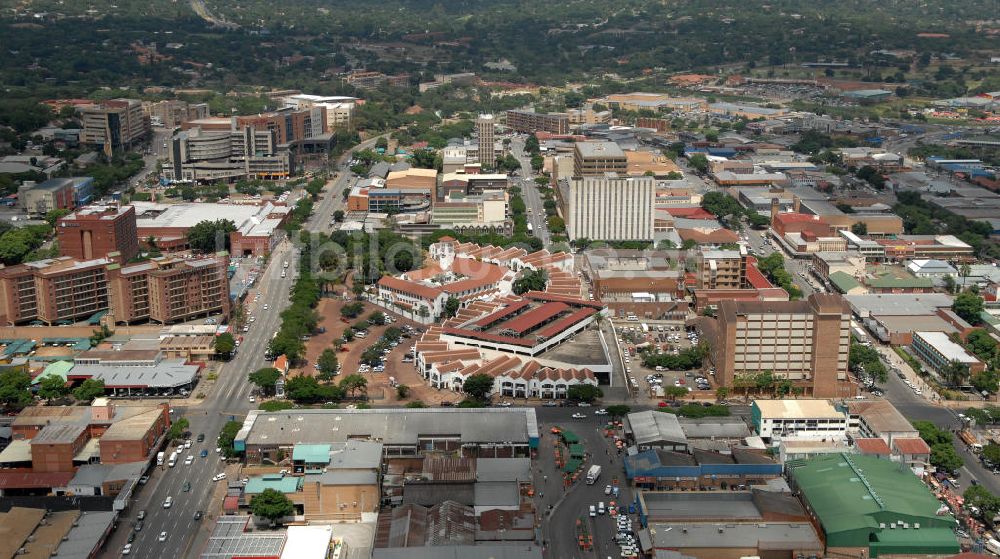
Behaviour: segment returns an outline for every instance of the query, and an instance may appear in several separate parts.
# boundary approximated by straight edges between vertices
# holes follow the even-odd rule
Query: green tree
[[[351,374],[346,376],[340,381],[340,389],[351,397],[354,397],[357,391],[364,392],[367,388],[368,381],[365,377],[359,374]]]
[[[486,401],[493,390],[494,384],[494,379],[488,375],[484,374],[474,374],[465,379],[463,386],[463,392],[472,398],[478,401]]]
[[[520,295],[530,291],[544,291],[548,280],[547,271],[543,269],[537,270],[526,270],[521,277],[514,281],[513,286],[514,293]]]
[[[0,400],[5,406],[10,408],[19,409],[31,404],[32,400],[32,396],[29,390],[31,383],[31,378],[29,374],[18,370],[10,369],[0,373]]]
[[[983,298],[971,291],[966,290],[956,296],[953,302],[952,309],[959,316],[971,324],[976,325],[980,324],[981,320],[980,315],[984,308]]]
[[[276,412],[294,408],[295,404],[288,400],[268,400],[259,404],[258,409],[268,412]]]
[[[987,460],[988,460],[994,464],[1000,464],[1000,445],[989,443],[983,447],[982,453],[982,457]]]
[[[59,208],[48,211],[45,216],[45,220],[49,223],[50,226],[54,228],[58,220],[59,219],[71,213],[72,212],[68,209]]]
[[[73,390],[73,395],[76,400],[83,402],[89,402],[105,394],[105,385],[103,380],[99,379],[87,379],[79,386]]]
[[[459,299],[453,296],[449,296],[445,304],[445,313],[446,317],[454,317],[457,313],[460,307],[460,303]]]
[[[234,336],[230,333],[226,332],[215,337],[213,344],[214,349],[216,354],[222,356],[228,356],[235,350],[236,346]]]
[[[331,348],[326,348],[321,353],[318,359],[317,363],[320,374],[320,380],[328,381],[336,375],[338,364],[337,353]]]
[[[367,322],[376,325],[381,326],[386,324],[386,318],[385,314],[381,311],[375,311],[368,317]]]
[[[971,381],[972,386],[979,392],[997,393],[1000,388],[1000,379],[996,370],[990,369],[972,376]]]
[[[49,401],[65,397],[70,393],[70,389],[67,385],[66,380],[57,375],[47,375],[39,382],[37,393],[39,397]]]
[[[968,383],[969,377],[969,369],[968,365],[957,360],[951,360],[941,371],[942,378],[951,386],[962,386]]]
[[[695,153],[689,157],[689,162],[690,166],[697,170],[698,172],[703,173],[707,172],[709,165],[707,158],[703,153]]]
[[[188,230],[187,237],[189,246],[194,250],[204,253],[212,253],[229,249],[230,244],[229,233],[236,231],[236,226],[231,220],[220,219],[213,221],[206,220],[196,224]]]
[[[259,387],[263,394],[273,394],[277,382],[281,377],[281,373],[278,369],[271,367],[265,367],[249,374],[249,381]]]
[[[862,236],[867,235],[868,231],[866,223],[859,221],[851,226],[851,232],[857,235]]]
[[[669,400],[674,401],[679,397],[687,396],[689,392],[686,387],[680,386],[668,386],[664,388],[664,396],[668,398]]]
[[[291,500],[278,490],[271,488],[266,488],[259,494],[252,497],[250,504],[251,513],[260,518],[267,519],[272,524],[285,517],[292,515],[295,511],[295,507]]]
[[[396,388],[397,399],[403,400],[409,397],[411,391],[409,386],[403,384],[399,384]]]
[[[931,454],[930,461],[932,465],[942,468],[950,472],[960,469],[964,465],[964,461],[957,453],[951,444],[939,444],[931,447]]]
[[[994,495],[982,485],[971,485],[964,491],[963,496],[965,504],[970,507],[976,507],[979,511],[978,517],[990,524],[1000,510],[1000,498]]]
[[[172,423],[166,434],[166,438],[171,441],[181,439],[190,426],[189,420],[185,417],[181,417]]]
[[[332,216],[335,222],[339,223],[344,221],[345,215],[344,211],[340,210],[335,210]]]
[[[611,405],[607,406],[606,410],[609,416],[613,418],[619,418],[623,417],[627,415],[631,412],[631,408],[626,405]]]
[[[415,401],[408,402],[405,407],[408,408],[425,408],[428,406],[421,400],[413,400]]]
[[[238,421],[228,421],[222,428],[217,439],[217,446],[222,449],[222,454],[227,458],[235,457],[237,453],[234,447],[234,443],[235,437],[242,427],[242,422]]]
[[[567,398],[574,401],[591,402],[603,396],[602,391],[597,387],[590,384],[577,384],[569,387],[567,391]]]
[[[716,389],[716,398],[717,402],[721,402],[727,399],[730,392],[728,387],[721,386]]]

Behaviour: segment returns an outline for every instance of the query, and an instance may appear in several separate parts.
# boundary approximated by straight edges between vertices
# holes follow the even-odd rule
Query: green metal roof
[[[995,327],[1000,326],[1000,319],[985,310],[981,311],[979,317],[982,322],[990,325]]]
[[[837,271],[829,274],[829,279],[836,289],[842,293],[847,293],[852,290],[861,287],[861,284],[850,275],[842,271]]]
[[[253,495],[262,493],[266,489],[274,489],[283,493],[288,494],[296,492],[300,486],[303,478],[292,476],[283,476],[276,474],[272,475],[258,476],[250,478],[244,489],[244,493]]]
[[[310,464],[328,464],[330,461],[330,452],[331,446],[328,444],[296,444],[293,449],[293,461],[301,461]]]
[[[933,287],[933,281],[928,278],[920,278],[912,276],[906,276],[900,277],[887,272],[867,281],[868,287],[888,289],[889,288],[929,288]]]
[[[905,465],[876,457],[860,455],[830,454],[806,460],[790,469],[792,478],[820,522],[831,547],[859,547],[868,545],[872,534],[882,534],[890,530],[889,525],[893,522],[907,522],[912,526],[918,522],[922,530],[934,528],[953,528],[956,520],[950,515],[937,516],[940,504],[923,483]],[[884,523],[886,528],[879,527]]]
[[[75,364],[69,361],[56,361],[46,366],[42,372],[33,379],[32,384],[38,384],[44,377],[51,376],[58,376],[64,381],[68,380],[68,374]]]
[[[959,553],[960,549],[952,528],[923,528],[915,529],[911,524],[910,528],[904,529],[899,527],[880,531],[876,536],[875,540],[870,543],[871,557],[876,558],[882,555],[950,555]]]

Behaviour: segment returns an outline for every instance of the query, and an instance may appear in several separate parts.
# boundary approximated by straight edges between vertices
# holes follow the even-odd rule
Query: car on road
[[[609,484],[608,486],[607,484],[604,491],[605,495],[610,495],[612,492],[612,486]]]
[[[594,505],[590,505],[589,508],[589,516],[592,517],[596,517],[596,508]]]
[[[127,540],[127,544],[128,542],[130,544],[134,542],[136,535],[135,531],[129,533]]]
[[[163,508],[171,508],[172,504],[173,501],[172,496],[167,496],[163,504]]]
[[[159,535],[158,537],[158,541],[163,542],[167,541],[167,533],[166,531],[162,531]]]
[[[249,396],[249,402],[251,403],[255,403],[255,397],[253,396]]]
[[[559,404],[557,402],[553,401],[550,400],[543,403],[543,407],[557,407]]]
[[[596,416],[597,415],[607,415],[608,413],[609,412],[605,409],[599,409],[594,412]]]
[[[191,485],[189,481],[186,481],[182,487],[182,490],[185,492],[189,492],[191,488]]]
[[[205,436],[204,433],[200,433],[197,437],[197,442],[200,443],[204,441],[205,440]]]
[[[508,401],[502,401],[504,402],[499,402],[497,405],[500,407],[511,407],[512,405],[512,403]]]
[[[200,510],[199,510],[195,512],[193,517],[195,521],[196,520],[200,520],[203,516],[203,512]]]
[[[122,549],[121,554],[124,555],[128,555],[130,554],[132,549],[132,545],[131,543],[127,543]]]
[[[140,510],[137,515],[137,520],[142,521],[146,516],[146,511],[144,510]]]
[[[572,418],[577,419],[581,419],[586,418],[586,415],[582,413],[577,412],[572,415]]]
[[[145,485],[149,481],[150,477],[148,475],[144,475],[139,478],[139,482],[141,485]]]
[[[213,482],[214,481],[218,481],[225,480],[226,478],[226,474],[224,473],[220,473],[212,477]]]
[[[184,463],[186,465],[190,465],[193,463],[194,457],[193,455],[188,455]]]
[[[204,458],[208,456],[208,451],[207,449],[203,449],[200,453],[200,455],[203,459]]]

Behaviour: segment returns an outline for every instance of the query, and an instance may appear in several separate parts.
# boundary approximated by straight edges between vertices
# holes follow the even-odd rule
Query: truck
[[[589,485],[593,485],[598,479],[600,475],[602,470],[601,466],[597,465],[592,465],[588,470],[586,476],[586,483]]]
[[[963,429],[963,430],[959,432],[959,438],[974,452],[982,450],[982,446],[979,442],[975,434],[967,429]]]
[[[851,329],[854,337],[859,344],[865,345],[869,345],[868,337],[864,329],[857,325],[853,325]]]
[[[170,456],[168,462],[168,467],[174,467],[176,464],[178,454],[177,451],[173,451]]]
[[[646,323],[642,323],[641,326],[641,328],[644,334],[648,333],[649,331],[649,327]]]
[[[990,552],[994,554],[1000,554],[1000,541],[995,539],[991,538],[986,541],[985,548]]]
[[[158,466],[162,466],[164,463],[165,454],[163,451],[159,451],[157,455],[157,462],[156,462]]]

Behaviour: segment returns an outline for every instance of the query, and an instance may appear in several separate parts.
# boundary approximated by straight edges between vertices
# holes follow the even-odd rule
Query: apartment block
[[[81,260],[91,260],[115,252],[119,254],[122,261],[127,262],[139,254],[139,246],[135,210],[132,206],[117,207],[103,206],[90,206],[58,219],[56,230],[61,255]]]
[[[285,106],[296,110],[317,107],[323,107],[326,112],[326,121],[327,129],[331,131],[336,128],[349,127],[353,117],[357,98],[345,96],[325,96],[305,94],[298,94],[284,97]]]
[[[387,75],[380,72],[360,70],[355,70],[350,73],[344,78],[344,82],[354,87],[367,90],[372,89],[376,89],[384,86],[395,87],[409,87],[410,74]]]
[[[574,147],[574,177],[595,176],[600,176],[606,173],[617,173],[624,176],[627,171],[627,160],[624,153],[616,143],[607,141],[587,142],[575,142]]]
[[[746,287],[747,256],[741,250],[703,250],[697,255],[696,281],[696,289],[741,289]]]
[[[515,131],[523,133],[533,133],[538,131],[542,131],[560,135],[569,133],[569,118],[567,114],[563,113],[537,113],[533,111],[511,110],[506,111],[506,119],[507,127]]]
[[[612,241],[637,240],[651,240],[653,236],[653,210],[655,195],[655,180],[651,177],[621,177],[614,174],[603,176],[584,176],[573,179],[569,185],[567,231],[571,239],[585,239]]]
[[[80,138],[81,143],[101,148],[107,152],[115,150],[128,149],[142,142],[149,132],[149,123],[140,101],[132,99],[115,99],[93,105],[81,107],[79,111],[83,128]]]
[[[710,342],[713,362],[717,368],[716,380],[723,386],[739,389],[741,381],[768,370],[778,379],[787,379],[805,395],[820,398],[848,397],[854,394],[848,375],[848,358],[850,342],[850,307],[841,296],[833,294],[813,294],[805,301],[740,301],[724,300],[719,302],[716,322],[703,323]]]
[[[148,110],[151,124],[167,127],[176,127],[190,121],[209,117],[209,108],[207,103],[190,103],[180,100],[163,100],[149,105]]]
[[[228,314],[230,302],[227,277],[228,256],[222,253],[214,257],[198,259],[159,258],[124,267],[111,258],[80,260],[68,257],[43,260],[0,269],[0,321],[11,325],[34,321],[51,324],[70,323],[90,318],[99,313],[109,311],[119,323],[149,320],[165,323],[213,313]]]

